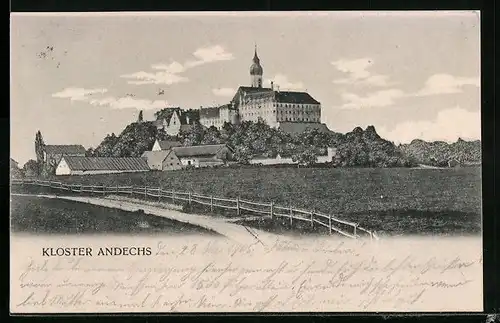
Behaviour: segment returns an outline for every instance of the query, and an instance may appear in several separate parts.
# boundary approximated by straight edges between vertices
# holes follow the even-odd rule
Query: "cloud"
[[[347,74],[347,78],[343,78],[334,80],[333,83],[338,84],[348,84],[352,85],[363,84],[367,85],[380,86],[380,87],[392,85],[395,83],[393,82],[389,82],[389,78],[387,75],[375,74],[371,74],[367,69],[373,65],[373,60],[369,58],[363,58],[359,59],[347,60],[342,59],[337,61],[330,62],[340,71]]]
[[[106,98],[96,99],[90,100],[89,103],[95,106],[107,106],[116,109],[136,108],[138,110],[143,110],[163,108],[167,106],[167,102],[164,100],[155,100],[137,99],[129,97],[123,97],[119,98],[111,97],[104,97]]]
[[[480,86],[480,82],[479,78],[458,77],[447,74],[434,74],[428,78],[424,86],[416,95],[423,96],[429,95],[446,94],[458,93],[462,92],[462,87],[467,85],[479,87]]]
[[[364,97],[359,96],[353,93],[343,93],[341,96],[343,100],[348,101],[339,108],[343,109],[358,109],[376,107],[381,107],[393,105],[395,99],[405,96],[404,92],[398,89],[387,89],[389,90],[384,90],[373,92],[368,95]]]
[[[109,90],[105,89],[98,89],[100,88],[93,89],[89,89],[70,87],[71,88],[66,88],[59,92],[52,94],[52,97],[59,98],[68,98],[72,101],[82,101],[95,94],[102,94],[107,92]]]
[[[434,120],[426,121],[407,121],[399,124],[391,130],[382,127],[377,130],[382,137],[397,143],[408,143],[415,139],[422,139],[428,141],[442,140],[449,142],[454,142],[459,138],[471,140],[472,139],[481,139],[481,122],[480,111],[472,112],[457,106],[456,107],[440,111]]]
[[[211,62],[231,60],[234,59],[232,53],[227,52],[223,47],[219,45],[203,48],[198,49],[192,54],[197,58],[199,62],[207,63]]]
[[[299,90],[304,89],[304,84],[301,82],[291,82],[285,75],[281,74],[276,74],[273,78],[268,80],[269,85],[271,81],[273,81],[276,88],[278,85],[280,90]]]
[[[169,64],[162,64],[164,63],[154,64],[150,66],[154,69],[160,70],[163,70],[168,73],[176,74],[181,73],[185,71],[185,67],[180,63],[176,61],[174,61]]]
[[[180,75],[189,69],[209,63],[213,62],[230,60],[234,59],[233,54],[228,52],[220,45],[216,45],[203,48],[199,48],[192,54],[197,60],[189,60],[182,64],[176,61],[169,63],[160,63],[152,64],[151,68],[157,71],[151,72],[147,72],[143,71],[121,75],[120,77],[129,79],[128,84],[140,85],[147,84],[163,84],[168,85],[190,81],[187,77]]]
[[[215,88],[217,89],[212,89],[212,92],[217,96],[233,96],[235,93],[237,91],[232,88]]]
[[[135,85],[148,84],[162,84],[169,85],[177,83],[186,82],[188,81],[188,78],[174,73],[162,71],[163,72],[155,72],[153,73],[141,71],[136,73],[121,75],[122,78],[126,78],[133,79],[126,83]]]

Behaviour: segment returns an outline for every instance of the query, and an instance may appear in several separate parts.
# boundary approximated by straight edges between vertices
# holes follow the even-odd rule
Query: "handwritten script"
[[[12,254],[17,265],[11,272],[11,311],[16,312],[201,312],[224,311],[246,312],[263,311],[379,311],[472,310],[482,306],[481,256],[456,247],[444,252],[437,242],[421,242],[419,249],[401,246],[406,242],[391,242],[399,247],[379,242],[349,242],[337,240],[279,240],[264,246],[258,243],[243,245],[220,239],[204,240],[182,243],[149,238],[152,254],[148,257],[109,257],[105,258],[77,257],[44,258],[28,252],[25,258]]]

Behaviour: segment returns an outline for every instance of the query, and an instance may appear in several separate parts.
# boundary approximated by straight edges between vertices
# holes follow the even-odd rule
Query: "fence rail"
[[[373,232],[362,227],[357,223],[343,220],[334,217],[330,214],[326,214],[312,210],[297,209],[292,207],[287,207],[276,205],[273,202],[269,203],[264,203],[239,199],[239,197],[235,199],[203,195],[197,193],[177,191],[172,189],[168,190],[160,187],[118,186],[67,184],[61,182],[37,180],[13,179],[10,185],[32,185],[79,193],[84,193],[97,194],[103,196],[107,194],[116,194],[137,195],[143,198],[157,198],[158,202],[165,199],[174,204],[180,201],[188,202],[190,206],[193,203],[209,206],[211,211],[216,208],[236,210],[236,215],[241,215],[241,210],[264,216],[268,216],[273,219],[278,217],[288,219],[291,226],[295,220],[310,222],[311,226],[319,225],[328,228],[331,235],[334,232],[350,238],[357,238],[363,236],[367,236],[372,239],[376,237]]]

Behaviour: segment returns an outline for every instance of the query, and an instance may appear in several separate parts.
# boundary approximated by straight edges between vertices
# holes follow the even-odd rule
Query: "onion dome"
[[[255,51],[253,59],[253,63],[250,67],[250,75],[262,75],[263,73],[263,69],[261,65],[260,64],[260,60],[258,57],[256,49],[255,50]]]

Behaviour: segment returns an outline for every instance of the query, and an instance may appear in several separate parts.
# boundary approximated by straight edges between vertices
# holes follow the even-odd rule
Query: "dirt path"
[[[127,211],[137,211],[140,209],[149,214],[159,216],[178,221],[195,225],[212,230],[233,240],[243,243],[253,243],[257,242],[266,245],[270,244],[275,241],[280,236],[260,230],[232,223],[235,219],[228,219],[216,217],[185,213],[152,205],[144,204],[133,201],[116,200],[105,198],[89,197],[67,196],[45,195],[21,194],[11,194],[19,196],[34,196],[48,198],[56,198],[92,204],[107,207],[121,209]]]

